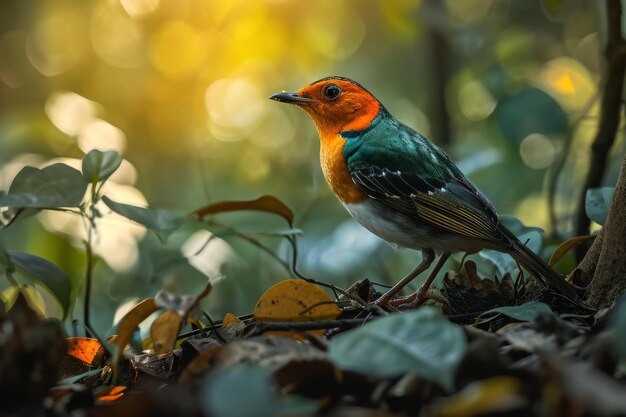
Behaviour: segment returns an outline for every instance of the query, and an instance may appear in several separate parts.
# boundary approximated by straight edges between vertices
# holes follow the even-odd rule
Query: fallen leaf
[[[80,360],[88,365],[92,365],[98,354],[104,355],[104,351],[102,345],[97,339],[84,337],[73,337],[71,338],[67,338],[68,348],[67,354]]]
[[[266,291],[259,300],[255,308],[254,317],[257,322],[296,322],[330,320],[337,318],[341,311],[332,298],[320,287],[302,280],[291,279],[277,283]],[[276,333],[301,340],[302,335],[292,332],[276,332]],[[324,335],[324,329],[306,331],[313,335]]]
[[[173,311],[167,310],[154,320],[151,326],[150,330],[153,346],[157,354],[162,354],[171,352],[174,348],[180,329],[182,321],[180,315]]]
[[[141,322],[142,322],[158,309],[153,298],[149,298],[140,302],[121,319],[118,325],[118,333],[116,338],[110,343],[117,347],[112,364],[117,367],[123,351],[130,342],[133,335]]]

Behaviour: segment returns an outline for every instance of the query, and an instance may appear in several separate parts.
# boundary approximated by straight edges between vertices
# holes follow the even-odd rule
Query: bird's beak
[[[284,103],[297,104],[295,105],[302,104],[307,104],[312,102],[313,100],[309,98],[299,96],[297,92],[282,92],[273,95],[269,97],[269,99]]]

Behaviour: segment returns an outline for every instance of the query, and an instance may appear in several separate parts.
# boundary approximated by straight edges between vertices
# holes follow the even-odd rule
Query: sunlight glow
[[[205,94],[205,103],[210,119],[211,124],[218,127],[210,132],[219,140],[227,141],[240,140],[244,138],[242,135],[257,122],[262,113],[266,99],[262,95],[256,85],[248,79],[242,78],[230,78],[217,80],[208,87]],[[242,132],[237,132],[229,129],[238,129]],[[230,134],[221,134],[226,132]]]
[[[143,36],[139,26],[117,5],[102,3],[94,11],[91,23],[91,39],[94,50],[104,61],[113,66],[124,68],[134,68],[141,64],[144,55]]]
[[[98,104],[73,92],[63,91],[65,92],[55,92],[50,95],[45,105],[45,112],[52,123],[60,130],[68,135],[77,135],[94,117],[98,108]]]
[[[589,72],[580,62],[568,57],[560,57],[550,61],[545,64],[540,73],[539,77],[541,85],[558,100],[561,105],[567,110],[574,111],[580,111],[595,94],[597,87]]]
[[[42,74],[49,77],[61,74],[65,72],[81,61],[86,53],[88,45],[84,38],[76,36],[76,31],[85,29],[85,24],[81,15],[68,10],[59,10],[58,12],[49,14],[40,20],[28,34],[26,46],[26,54],[33,67]]]
[[[117,272],[125,272],[132,268],[137,261],[139,256],[137,242],[143,238],[146,233],[145,228],[111,211],[102,201],[95,206],[104,215],[98,219],[94,244],[94,252],[105,261],[110,268]],[[69,236],[72,244],[76,247],[82,249],[87,236],[84,221],[78,214],[47,210],[41,212],[37,215],[43,226],[51,232],[65,234]],[[134,187],[115,183],[110,180],[105,184],[103,191],[112,199],[119,202],[141,206],[147,206],[146,200],[141,192]],[[76,165],[68,160],[62,160],[69,165]],[[53,163],[50,160],[47,164]],[[79,165],[80,160],[76,160]]]
[[[122,131],[104,120],[94,119],[81,129],[78,138],[78,145],[83,152],[86,153],[93,149],[104,150],[114,150],[122,154],[126,146],[126,136]]]
[[[132,17],[140,17],[148,14],[153,12],[157,8],[159,4],[159,0],[120,0],[121,4],[127,13]]]
[[[187,23],[181,20],[174,20],[166,23],[152,36],[150,50],[150,57],[155,68],[163,75],[174,79],[186,76],[198,68],[204,59],[207,52],[207,46],[203,34],[199,32]]]
[[[203,230],[195,233],[188,238],[181,248],[181,253],[188,259],[189,264],[213,280],[220,279],[222,267],[232,260],[236,256],[231,246],[222,239],[216,237],[207,231]]]

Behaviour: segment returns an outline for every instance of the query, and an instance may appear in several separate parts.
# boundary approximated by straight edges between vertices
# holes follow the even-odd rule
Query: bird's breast
[[[321,137],[320,161],[324,176],[332,191],[343,204],[356,204],[367,200],[368,196],[353,182],[344,159],[342,152],[346,139],[338,135]]]

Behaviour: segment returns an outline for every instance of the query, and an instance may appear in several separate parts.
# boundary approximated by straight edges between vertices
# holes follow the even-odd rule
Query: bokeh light
[[[549,167],[554,160],[556,152],[554,145],[548,136],[540,134],[532,134],[525,137],[520,144],[519,151],[522,161],[529,167],[535,169],[543,169]]]

